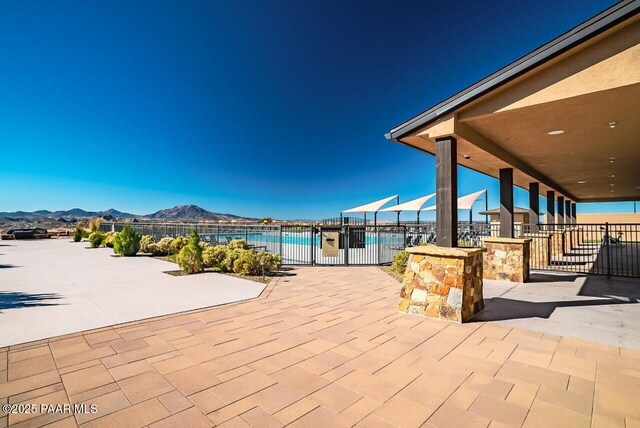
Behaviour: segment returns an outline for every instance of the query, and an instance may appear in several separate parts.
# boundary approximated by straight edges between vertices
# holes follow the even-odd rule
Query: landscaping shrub
[[[158,256],[163,255],[163,253],[160,249],[158,243],[152,242],[154,243],[149,244],[147,248],[147,252],[151,254],[153,256]]]
[[[270,253],[265,251],[260,251],[256,255],[262,276],[263,274],[274,272],[279,270],[281,266],[281,256],[277,254]]]
[[[188,243],[188,244],[181,249],[177,257],[177,261],[182,271],[191,274],[201,272],[203,267],[202,249],[200,246],[200,240],[199,236],[195,230],[192,230]]]
[[[176,237],[172,242],[171,244],[170,251],[171,254],[175,254],[179,253],[181,249],[185,247],[188,243],[189,241],[186,237],[180,236],[181,237]]]
[[[90,247],[93,248],[97,248],[101,245],[102,245],[104,238],[104,233],[103,233],[99,231],[95,231],[91,233],[90,233],[89,237]]]
[[[235,259],[233,265],[233,272],[237,274],[246,275],[256,275],[260,274],[260,266],[256,255],[256,251],[251,249],[252,250],[239,250],[238,258]]]
[[[163,255],[168,255],[171,250],[172,244],[174,240],[173,238],[169,237],[163,237],[157,244],[157,245],[159,252]]]
[[[409,257],[409,253],[405,251],[401,251],[396,253],[393,259],[392,265],[391,266],[392,270],[403,275],[406,269]]]
[[[237,249],[248,249],[248,246],[246,241],[242,239],[233,239],[226,245],[228,249],[232,250]]]
[[[73,238],[74,242],[79,242],[83,239],[84,235],[84,230],[80,224],[78,224],[75,228],[73,232]]]
[[[108,231],[110,232],[105,233],[102,244],[106,247],[111,248],[113,248],[114,244],[114,240],[116,233],[113,231]]]
[[[140,251],[144,253],[150,253],[149,246],[154,243],[155,243],[155,240],[153,236],[149,235],[144,235],[141,237],[140,244]]]
[[[227,246],[225,257],[220,264],[220,268],[222,272],[234,272],[234,264],[237,259],[241,256],[242,252],[247,250],[239,249],[231,249]]]
[[[126,256],[135,256],[138,252],[140,248],[140,243],[141,237],[140,233],[134,230],[128,223],[114,238],[114,253]]]
[[[213,267],[219,267],[224,260],[226,256],[227,251],[226,246],[222,245],[217,245],[215,246],[207,246],[203,251],[203,261],[204,267],[210,268]]]

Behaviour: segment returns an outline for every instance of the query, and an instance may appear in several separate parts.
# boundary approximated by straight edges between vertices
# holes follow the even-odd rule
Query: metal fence
[[[213,245],[225,244],[234,239],[244,239],[252,247],[281,255],[283,263],[287,265],[382,265],[391,263],[395,254],[408,247],[436,242],[436,223],[389,225],[339,224],[311,225],[221,225],[194,223],[127,223],[140,233],[151,235],[158,240],[164,237],[188,236],[191,230],[196,230],[203,241]],[[531,237],[530,269],[592,274],[640,277],[640,224],[607,224],[544,224],[538,225],[516,224],[514,237]],[[458,245],[462,247],[480,247],[484,238],[499,235],[499,223],[458,223]],[[102,231],[120,231],[126,223],[101,223]]]

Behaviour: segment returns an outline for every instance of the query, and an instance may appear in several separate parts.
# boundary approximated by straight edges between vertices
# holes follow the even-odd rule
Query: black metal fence
[[[196,230],[204,241],[213,245],[224,244],[234,239],[243,239],[253,247],[281,255],[283,263],[289,265],[382,265],[391,263],[396,253],[408,247],[436,242],[436,223],[390,225],[338,224],[326,223],[322,225],[250,225],[183,223],[129,223],[135,229],[144,234],[152,235],[158,240],[164,237],[188,236],[191,230]],[[565,272],[635,277],[640,277],[640,224],[545,224],[537,225],[515,224],[515,237],[528,237],[532,239],[530,255],[530,268],[536,270],[549,270]],[[484,238],[499,235],[499,223],[458,223],[458,245],[462,247],[480,247]],[[101,223],[102,231],[120,231],[126,223]]]

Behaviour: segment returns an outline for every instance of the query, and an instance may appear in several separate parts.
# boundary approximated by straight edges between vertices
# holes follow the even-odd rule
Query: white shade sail
[[[373,202],[343,211],[345,213],[357,213],[376,212],[380,210],[380,208],[390,201],[396,198],[399,195],[394,195],[389,197]]]
[[[483,190],[467,195],[458,198],[458,209],[470,210],[477,199],[477,198],[487,191],[484,188]],[[434,205],[429,207],[422,209],[422,211],[436,211],[436,205]]]
[[[437,194],[433,193],[401,204],[386,208],[380,210],[380,212],[390,212],[413,211],[419,211],[425,203]]]

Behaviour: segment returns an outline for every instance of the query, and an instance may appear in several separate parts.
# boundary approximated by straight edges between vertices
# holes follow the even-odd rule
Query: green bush
[[[393,259],[392,265],[391,266],[392,270],[403,275],[406,269],[409,257],[409,253],[405,251],[401,251],[396,253]]]
[[[172,244],[174,240],[173,238],[169,237],[164,237],[157,243],[158,251],[163,255],[168,255],[171,250]]]
[[[140,248],[140,243],[141,237],[140,233],[134,230],[128,223],[114,238],[114,253],[126,256],[135,256],[138,252]]]
[[[238,258],[235,259],[233,265],[233,272],[237,274],[248,275],[258,275],[260,272],[260,268],[256,254],[256,250],[239,250]]]
[[[144,253],[151,253],[150,249],[149,251],[149,246],[154,243],[155,243],[155,239],[150,235],[144,235],[141,237],[140,244],[140,251]]]
[[[188,243],[188,244],[181,249],[177,257],[177,261],[182,271],[188,274],[194,274],[202,271],[203,266],[202,249],[200,246],[200,240],[199,236],[195,230],[192,230]]]
[[[113,248],[114,244],[114,239],[116,235],[117,234],[113,231],[109,231],[104,234],[102,245],[109,248]]]
[[[158,243],[153,242],[147,246],[147,252],[151,254],[153,256],[159,256],[164,254],[160,249]]]
[[[74,242],[79,242],[83,239],[84,235],[84,230],[81,225],[78,224],[73,231],[73,238]]]
[[[97,248],[101,245],[102,245],[104,238],[104,233],[103,233],[99,231],[95,231],[91,233],[90,232],[89,239],[90,247],[93,248]]]
[[[259,264],[262,275],[273,272],[278,271],[281,267],[281,256],[277,254],[270,253],[265,251],[261,251],[257,253],[258,266]]]
[[[181,237],[176,237],[172,242],[169,250],[171,254],[178,254],[182,248],[183,248],[187,245],[189,241],[186,237],[180,236]]]
[[[233,272],[234,268],[234,263],[241,255],[244,250],[240,249],[229,249],[227,245],[225,257],[220,264],[220,268],[222,272]]]
[[[209,246],[203,250],[203,262],[204,266],[208,268],[215,267],[219,267],[226,257],[227,250],[225,245],[217,245],[215,246]]]
[[[226,245],[228,249],[232,250],[237,249],[242,249],[240,250],[248,249],[248,246],[246,241],[242,239],[233,239]]]

